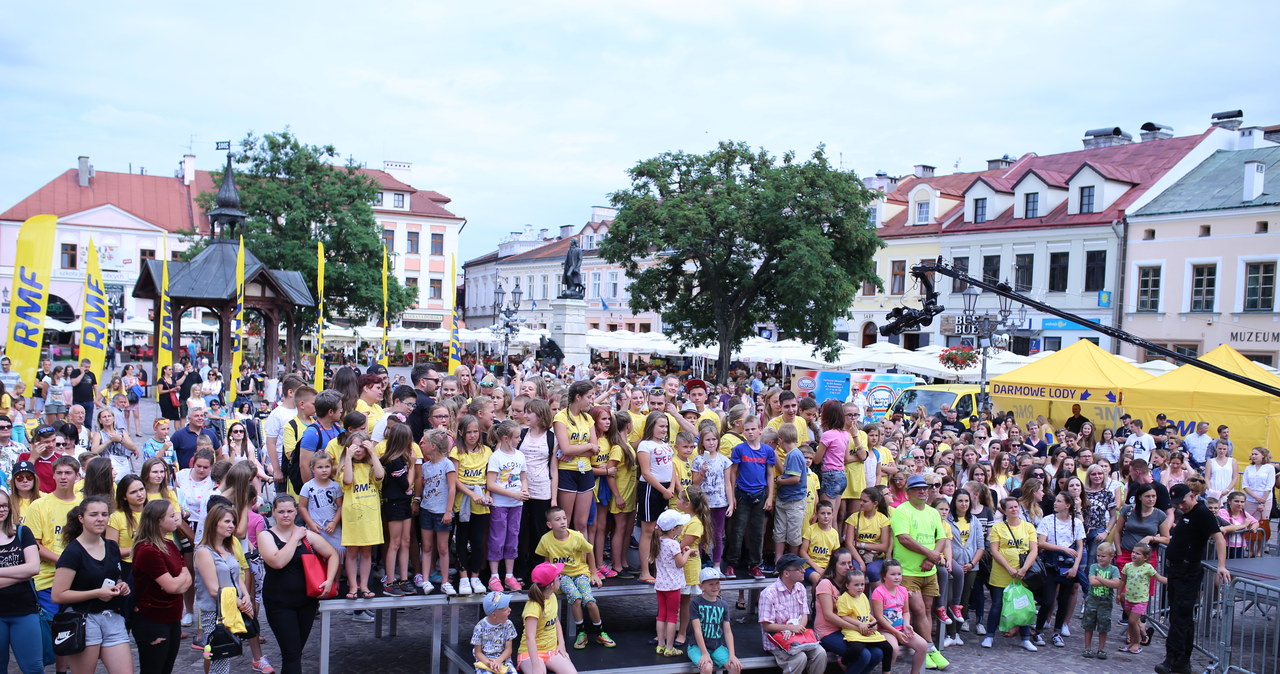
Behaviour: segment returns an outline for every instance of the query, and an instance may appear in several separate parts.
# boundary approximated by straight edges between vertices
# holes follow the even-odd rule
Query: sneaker
[[[1126,617],[1122,617],[1119,622],[1119,625],[1128,627],[1129,622],[1127,616]]]
[[[486,589],[478,577],[471,577],[470,579],[471,589],[473,594],[478,594],[482,595],[486,593]]]
[[[975,633],[979,636],[984,636],[988,633],[985,627],[981,622],[976,622],[974,629]]]
[[[952,646],[964,646],[965,642],[958,635],[952,638]]]
[[[1106,651],[1101,649],[1099,649],[1094,652],[1094,656],[1096,659],[1105,660],[1109,657]]]
[[[765,578],[765,574],[760,566],[755,566],[750,569],[750,574],[753,579],[758,580],[762,580]]]
[[[950,607],[951,615],[954,621],[964,623],[964,607],[959,605],[954,605]]]
[[[193,614],[189,613],[184,613],[181,619],[181,627],[188,627],[193,624],[194,620]]]
[[[505,584],[506,588],[514,592],[517,592],[523,589],[521,582],[513,576],[508,576],[505,580]]]
[[[726,566],[724,570],[724,574],[727,579],[731,579],[736,578],[736,572],[733,566]]]
[[[427,583],[427,581],[423,574],[414,574],[413,581],[413,585],[418,588],[423,588]]]
[[[992,648],[993,644],[993,638],[989,636],[984,638],[981,643],[981,647],[986,648]]]
[[[442,593],[447,596],[452,596],[459,593],[449,581],[444,581],[439,587]],[[424,591],[429,592],[426,588],[430,585],[429,581],[424,587]]]
[[[585,649],[587,642],[587,634],[583,631],[579,631],[573,643],[573,648],[579,650]]]
[[[1043,638],[1042,634],[1036,633],[1033,637],[1033,641],[1034,645],[1039,646],[1044,646],[1047,644]]]
[[[613,578],[617,576],[618,572],[613,569],[611,565],[605,565],[602,569],[605,578]]]
[[[253,662],[252,665],[252,670],[261,674],[274,674],[275,671],[267,659],[265,653],[262,658]]]
[[[936,648],[926,653],[926,668],[933,669],[944,669],[949,666],[949,662]]]
[[[1070,637],[1071,635],[1068,624],[1064,623],[1062,627],[1060,632],[1061,636],[1066,637]]]
[[[1084,649],[1082,653],[1082,657],[1091,659],[1094,658],[1094,651],[1091,649]]]
[[[776,572],[776,567],[772,564],[766,563],[760,567],[766,575],[774,575]]]
[[[370,623],[374,622],[374,617],[372,613],[361,610],[356,610],[352,617],[353,622]]]
[[[1063,638],[1060,634],[1054,634],[1051,639],[1052,645],[1060,648],[1065,647],[1065,642]]]
[[[418,594],[419,586],[412,581],[408,580],[402,580],[400,583],[400,588],[404,596],[415,596]]]
[[[497,575],[492,575],[488,583],[488,588],[490,591],[497,592],[501,593],[503,590],[503,586],[501,581]]]
[[[598,644],[611,648],[617,645],[615,641],[611,639],[606,632],[601,631],[600,633],[596,635],[595,639]]]
[[[463,596],[473,594],[473,592],[469,577],[462,576],[458,585],[458,589],[457,594]],[[482,592],[483,594],[483,587]]]
[[[962,620],[960,624],[960,628],[959,628],[961,632],[970,632],[971,630],[970,626],[968,622]]]
[[[442,578],[439,572],[435,571],[429,575],[427,580],[430,582],[439,584],[441,582]]]
[[[383,594],[387,596],[396,597],[400,597],[404,594],[397,581],[393,580],[389,582],[384,582],[383,589]]]
[[[952,624],[952,619],[945,608],[939,607],[934,610],[935,615],[939,621],[946,625]]]
[[[1021,643],[1021,647],[1025,650],[1032,652],[1037,652],[1038,648],[1029,640],[1023,640]]]
[[[424,595],[430,594],[435,588],[431,583],[424,580],[422,584],[419,588]]]

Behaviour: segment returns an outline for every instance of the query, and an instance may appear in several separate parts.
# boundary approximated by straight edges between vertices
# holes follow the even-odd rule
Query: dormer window
[[[1024,218],[1039,218],[1039,192],[1030,192],[1025,195],[1024,210]]]
[[[595,248],[596,239],[595,235],[591,234],[587,234],[584,238],[584,248],[589,250]]]
[[[1095,208],[1095,186],[1082,186],[1079,191],[1080,205],[1079,212],[1083,214],[1086,213],[1093,213]]]
[[[384,194],[381,192],[376,192],[373,199],[373,204],[375,207],[379,207],[383,206],[384,202]]]
[[[978,198],[974,200],[974,216],[973,221],[976,223],[983,223],[987,221],[987,198]]]
[[[393,196],[393,204],[395,208],[405,208],[405,193],[395,193]]]
[[[915,224],[927,224],[930,220],[930,201],[924,201],[916,202],[915,217]]]

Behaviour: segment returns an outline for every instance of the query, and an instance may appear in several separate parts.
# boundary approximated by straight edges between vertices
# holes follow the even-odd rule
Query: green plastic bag
[[[1016,582],[1005,588],[999,624],[999,630],[1003,632],[1015,627],[1028,626],[1035,624],[1036,612],[1036,605],[1031,591],[1021,584]]]

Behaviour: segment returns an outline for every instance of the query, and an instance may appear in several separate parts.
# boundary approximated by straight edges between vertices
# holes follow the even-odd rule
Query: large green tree
[[[863,281],[883,285],[874,268],[873,255],[886,244],[876,236],[867,208],[879,194],[865,187],[855,174],[832,167],[822,145],[805,161],[797,161],[793,152],[776,159],[763,150],[754,151],[745,143],[724,141],[706,155],[669,152],[640,162],[629,171],[631,186],[610,196],[619,212],[599,249],[600,257],[623,266],[632,280],[629,292],[632,311],[660,311],[665,328],[681,343],[702,346],[719,340],[720,383],[726,383],[731,355],[762,324],[771,323],[781,332],[812,344],[828,360],[839,354],[840,343],[833,327],[837,318],[845,317]],[[640,265],[654,251],[658,262],[642,269]]]
[[[327,316],[347,316],[358,323],[382,317],[381,269],[382,233],[371,206],[379,187],[375,180],[357,170],[361,167],[350,160],[343,162],[334,146],[305,145],[288,129],[259,136],[249,133],[233,156],[243,210],[250,216],[242,231],[246,247],[271,268],[300,271],[314,294],[317,274],[316,241],[324,242],[326,254],[325,277],[325,307]],[[416,293],[390,277],[388,288],[388,314],[394,318],[416,300]],[[216,191],[201,194],[198,201],[206,210],[211,209]],[[188,259],[204,247],[198,237],[187,253]],[[314,322],[314,312],[307,311],[300,318]],[[221,181],[221,172],[214,172],[215,185]]]

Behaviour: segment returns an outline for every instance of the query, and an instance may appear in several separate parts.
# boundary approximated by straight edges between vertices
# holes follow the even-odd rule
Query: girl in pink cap
[[[558,578],[564,568],[564,564],[542,563],[532,569],[531,576],[532,583],[528,590],[529,599],[525,606],[522,616],[524,632],[518,657],[518,668],[526,674],[544,674],[549,671],[558,674],[578,674],[569,658],[565,645],[563,630],[558,619],[559,604],[553,592]]]

